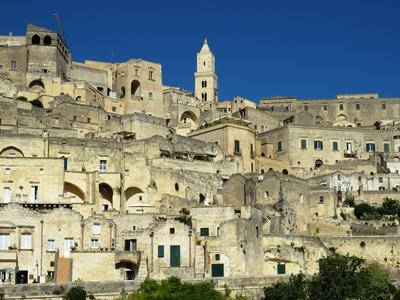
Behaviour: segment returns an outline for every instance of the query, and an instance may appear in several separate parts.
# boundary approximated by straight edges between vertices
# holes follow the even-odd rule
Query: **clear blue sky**
[[[52,13],[60,14],[64,33],[73,54],[73,59],[80,61],[87,59],[119,62],[132,58],[140,58],[161,63],[163,67],[163,83],[193,90],[193,74],[195,70],[195,55],[200,48],[204,37],[208,36],[210,46],[216,56],[220,98],[228,99],[238,95],[257,101],[261,97],[277,95],[289,95],[304,98],[330,98],[339,93],[357,93],[378,92],[383,97],[400,96],[400,0],[312,0],[238,1],[204,0],[200,1],[148,0],[111,1],[75,0],[45,0],[41,1],[4,1],[1,5],[3,13],[0,19],[0,34],[6,34],[11,31],[16,34],[24,34],[26,23],[57,29]]]

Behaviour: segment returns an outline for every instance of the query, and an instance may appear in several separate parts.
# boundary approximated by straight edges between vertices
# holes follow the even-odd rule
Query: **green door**
[[[212,277],[224,277],[224,264],[212,264]]]
[[[170,267],[180,267],[180,246],[178,245],[171,245],[170,248]]]

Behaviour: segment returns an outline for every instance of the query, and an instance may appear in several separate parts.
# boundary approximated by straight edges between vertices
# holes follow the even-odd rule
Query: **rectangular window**
[[[169,230],[170,234],[175,234],[175,228],[170,228]]]
[[[209,228],[200,228],[200,236],[209,236]]]
[[[47,251],[52,252],[56,251],[55,250],[55,240],[48,240],[47,243]]]
[[[323,141],[319,140],[315,140],[317,141],[314,141],[314,149],[317,150],[323,150]]]
[[[215,260],[218,261],[220,260],[220,254],[215,254]]]
[[[332,144],[332,150],[334,151],[338,151],[338,142],[337,141],[333,141]]]
[[[379,179],[378,177],[379,183],[383,183],[383,177],[379,177]]]
[[[101,233],[101,224],[93,224],[92,233],[96,235],[102,234]]]
[[[308,105],[304,105],[304,111],[308,111]]]
[[[36,202],[38,199],[38,186],[34,185],[35,186],[31,186],[31,202]]]
[[[384,111],[386,108],[386,104],[384,103],[382,103],[381,107]]]
[[[153,93],[151,92],[149,92],[149,100],[153,100]]]
[[[4,187],[3,192],[3,201],[4,203],[8,203],[11,202],[12,194],[12,192],[10,187]]]
[[[319,196],[319,203],[324,203],[324,196],[320,195],[322,196]]]
[[[259,228],[257,224],[255,228],[256,228],[256,236],[258,239],[259,235]]]
[[[136,251],[137,249],[137,240],[135,239],[127,239],[126,241],[125,239],[124,250],[127,251]]]
[[[96,249],[99,248],[99,240],[97,239],[91,239],[91,247],[92,249]]]
[[[0,250],[8,250],[10,246],[10,235],[8,234],[0,234]]]
[[[68,168],[68,158],[67,157],[63,157],[64,165],[64,170],[67,170]]]
[[[360,104],[358,103],[356,103],[356,110],[360,110]]]
[[[116,112],[116,107],[113,106],[112,108],[112,112]]]
[[[14,60],[12,60],[11,63],[11,70],[16,70],[17,68],[17,62]]]
[[[305,139],[301,139],[300,144],[301,149],[307,149],[307,140]]]
[[[100,160],[99,165],[99,171],[101,172],[105,172],[107,168],[107,161],[105,160]]]
[[[240,142],[239,140],[235,140],[234,143],[234,153],[236,154],[240,154]]]
[[[252,156],[254,155],[253,151],[254,153],[253,144],[250,144],[250,155]]]
[[[286,274],[286,268],[285,264],[278,264],[277,267],[277,273],[278,275],[282,275]]]
[[[367,143],[366,146],[366,151],[369,152],[375,152],[375,144],[373,143]]]
[[[277,151],[283,151],[282,146],[282,142],[280,141],[278,141],[277,147]]]
[[[339,104],[339,110],[343,110],[344,107],[343,104]]]
[[[323,110],[326,111],[328,110],[328,105],[323,105]]]
[[[162,245],[158,245],[158,258],[164,258],[164,246]]]
[[[153,80],[153,71],[149,71],[148,78],[149,80]]]
[[[384,148],[384,152],[386,153],[390,152],[390,144],[389,143],[385,143],[383,144]]]
[[[29,233],[24,233],[22,234],[21,235],[21,249],[28,250],[32,249],[32,235]]]
[[[90,123],[91,122],[91,118],[87,118],[87,123]]]

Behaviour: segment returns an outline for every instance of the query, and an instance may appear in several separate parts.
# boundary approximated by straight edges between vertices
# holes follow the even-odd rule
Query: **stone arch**
[[[40,36],[36,34],[32,36],[32,44],[35,45],[39,45],[40,43]]]
[[[51,45],[52,43],[52,38],[48,35],[46,35],[43,40],[43,44],[46,45]]]
[[[85,201],[85,193],[76,185],[72,183],[68,182],[64,182],[64,197],[67,196],[68,198],[68,194],[73,194],[69,196],[71,202],[78,203],[84,203]],[[76,197],[80,199],[79,200],[77,199],[76,198]]]
[[[131,83],[131,96],[136,97],[141,97],[141,85],[139,81],[137,80],[133,80]]]
[[[319,167],[323,166],[323,161],[319,159],[316,160],[314,166],[315,164],[315,168],[321,168]]]
[[[198,119],[195,113],[191,111],[186,111],[181,115],[180,120],[180,122],[183,123],[192,123],[197,124],[198,120]]]
[[[117,261],[115,265],[115,269],[119,269],[123,278],[123,280],[134,280],[138,273],[138,265],[135,263],[129,260],[119,260],[121,261]]]
[[[29,85],[29,88],[39,88],[44,90],[45,88],[45,86],[42,80],[40,79],[35,79],[37,80],[33,80]]]
[[[0,156],[3,157],[24,157],[24,155],[22,151],[18,148],[13,146],[9,146],[4,148],[0,151]]]
[[[102,198],[107,201],[111,204],[112,207],[113,203],[113,190],[109,184],[103,182],[99,184],[99,192]]]
[[[130,187],[126,189],[125,190],[124,194],[127,205],[127,207],[132,206],[134,206],[134,202],[140,201],[144,198],[139,198],[142,197],[144,192],[140,188],[136,187]]]
[[[340,122],[345,121],[347,120],[347,116],[344,114],[340,114],[335,118],[335,122]]]

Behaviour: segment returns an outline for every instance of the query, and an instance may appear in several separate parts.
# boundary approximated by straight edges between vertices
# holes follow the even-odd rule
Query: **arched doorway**
[[[186,111],[181,115],[180,120],[181,123],[197,124],[198,120],[197,116],[191,111]]]
[[[113,190],[110,185],[109,185],[106,183],[100,183],[99,186],[99,192],[102,199],[102,202],[103,210],[107,210],[113,206]],[[106,204],[108,206],[105,208]]]
[[[120,270],[123,280],[134,280],[137,275],[138,269],[136,264],[130,261],[124,260],[123,260],[116,263],[115,268],[116,269]]]
[[[283,169],[282,172],[283,175],[288,175],[288,170],[287,169]]]
[[[133,80],[131,83],[131,96],[134,97],[141,97],[141,86],[139,81],[137,80]]]
[[[318,158],[315,162],[315,168],[321,168],[319,167],[323,166],[323,161],[319,159]]]

